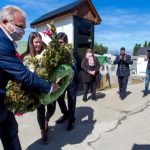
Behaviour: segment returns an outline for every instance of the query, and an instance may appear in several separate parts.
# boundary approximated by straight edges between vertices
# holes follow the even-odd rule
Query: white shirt
[[[16,49],[17,47],[18,46],[16,42],[14,41],[13,40],[11,37],[5,30],[1,25],[0,27],[6,35],[13,43]]]

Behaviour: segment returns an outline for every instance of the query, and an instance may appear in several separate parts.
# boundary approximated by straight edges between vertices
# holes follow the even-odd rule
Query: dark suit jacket
[[[0,29],[0,121],[2,118],[2,106],[4,109],[4,99],[6,92],[6,87],[8,80],[12,80],[10,79],[16,80],[22,83],[27,86],[31,87],[32,88],[37,88],[41,91],[45,93],[48,93],[50,90],[51,86],[44,80],[43,80],[25,68],[25,67],[22,63],[16,56],[16,51],[13,42],[9,39],[1,28]]]
[[[82,82],[85,82],[98,81],[98,74],[100,67],[100,65],[97,59],[94,57],[94,66],[92,66],[92,67],[88,65],[88,59],[87,58],[83,58],[82,63],[81,61],[82,75]],[[94,75],[89,74],[88,71],[88,70],[91,71],[96,71],[96,74]]]
[[[131,60],[131,56],[130,55],[126,55],[125,60],[120,60],[119,57],[121,55],[116,56],[116,59],[114,60],[114,64],[118,64],[117,73],[116,72],[117,76],[123,77],[124,76],[130,76],[130,69],[129,65],[130,65],[134,62]]]

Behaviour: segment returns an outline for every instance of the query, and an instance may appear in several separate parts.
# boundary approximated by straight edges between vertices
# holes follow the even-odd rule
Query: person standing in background
[[[98,75],[100,67],[100,65],[98,61],[94,55],[92,49],[88,48],[86,52],[86,54],[81,63],[82,73],[82,79],[84,91],[83,97],[83,101],[87,101],[87,96],[89,89],[90,88],[91,88],[92,100],[95,100],[96,102],[96,90],[98,78],[99,78]]]
[[[143,96],[144,97],[148,95],[149,91],[148,91],[150,79],[150,50],[147,50],[147,52],[146,56],[145,61],[148,61],[146,70],[145,83],[145,88]]]
[[[110,89],[111,87],[110,75],[109,70],[110,68],[109,67],[108,58],[106,58],[106,82],[108,82]]]
[[[120,51],[120,55],[116,56],[116,59],[114,61],[115,66],[116,64],[118,65],[117,72],[118,73],[116,73],[118,77],[119,89],[119,94],[122,101],[126,96],[126,91],[128,82],[128,78],[130,75],[130,69],[129,65],[130,65],[134,62],[131,60],[131,56],[126,54],[125,48],[123,47],[121,47]]]

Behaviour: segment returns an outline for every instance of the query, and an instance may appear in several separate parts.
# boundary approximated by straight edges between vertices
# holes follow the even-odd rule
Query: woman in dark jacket
[[[86,54],[81,63],[81,67],[83,71],[82,72],[82,78],[83,86],[84,90],[83,101],[87,101],[87,96],[89,88],[91,87],[92,100],[96,100],[96,87],[98,79],[98,75],[100,67],[100,65],[98,61],[94,55],[91,49],[90,48],[88,49],[87,50]]]
[[[68,121],[67,130],[68,131],[72,130],[73,128],[74,130],[74,123],[76,119],[75,117],[76,103],[76,99],[78,83],[79,79],[78,81],[78,70],[77,61],[75,53],[73,53],[73,63],[72,68],[74,72],[73,78],[72,80],[66,89],[66,90],[58,99],[58,103],[60,108],[63,115],[63,116],[59,118],[56,122],[57,123],[62,123],[66,121],[66,120]],[[68,43],[68,39],[67,35],[63,32],[59,32],[61,33],[58,33],[58,40],[59,44],[64,45],[62,44],[66,44]],[[65,94],[67,91],[67,95],[68,107],[65,101]]]

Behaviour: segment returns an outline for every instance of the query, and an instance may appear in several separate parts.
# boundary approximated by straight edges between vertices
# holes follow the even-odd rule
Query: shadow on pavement
[[[96,95],[96,99],[98,99],[96,100],[101,99],[105,97],[105,94],[101,92],[97,92]],[[87,100],[88,98],[88,100],[92,99],[92,95],[89,95],[91,96],[88,96]]]
[[[133,92],[130,91],[126,91],[126,94],[123,96],[122,96],[121,100],[123,100],[127,98],[128,96],[129,95]],[[119,90],[118,92],[117,92],[119,96],[120,94]]]
[[[126,91],[126,94],[127,96],[131,94],[133,92],[129,91]],[[118,94],[121,92],[117,91]]]
[[[132,92],[131,91],[127,91],[126,94],[127,96],[131,94]]]
[[[134,144],[133,148],[131,149],[134,150],[150,150],[150,145],[142,145]]]
[[[62,124],[57,124],[54,126],[49,127],[49,144],[47,145],[41,145],[40,140],[40,139],[31,144],[27,149],[28,150],[61,150],[64,146],[69,144],[70,147],[75,144],[79,144],[83,142],[88,135],[90,135],[94,127],[96,120],[93,120],[93,116],[94,110],[90,107],[78,107],[76,110],[76,118],[75,127],[72,131],[68,131],[66,130],[67,124],[67,122]]]

